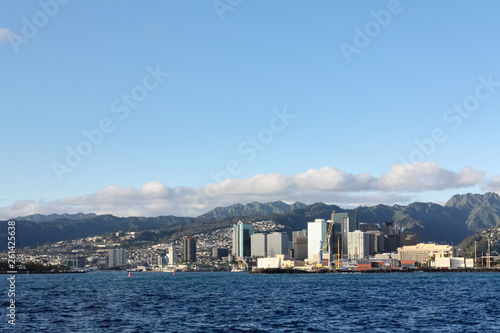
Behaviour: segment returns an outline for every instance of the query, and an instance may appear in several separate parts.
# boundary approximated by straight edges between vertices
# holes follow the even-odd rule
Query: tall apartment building
[[[232,237],[233,243],[233,249],[232,254],[236,257],[251,257],[251,235],[253,235],[253,227],[251,223],[244,223],[241,221],[239,221],[238,224],[233,225],[233,233]]]
[[[168,264],[171,265],[175,265],[175,264],[178,260],[177,251],[176,253],[175,248],[173,244],[170,244],[168,248]]]
[[[112,268],[115,267],[123,267],[126,265],[127,255],[127,251],[124,249],[119,248],[117,249],[109,249],[108,252],[108,267]]]
[[[184,237],[183,242],[183,260],[186,262],[192,262],[192,263],[196,262],[196,239],[192,237]]]
[[[369,258],[370,251],[369,244],[370,240],[370,236],[366,233],[359,230],[352,231],[354,232],[349,232],[347,237],[348,249],[348,259],[361,260]]]

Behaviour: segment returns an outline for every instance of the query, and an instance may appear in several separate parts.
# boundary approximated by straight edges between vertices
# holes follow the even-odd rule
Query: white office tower
[[[172,243],[168,248],[168,254],[169,262],[168,260],[169,265],[175,265],[175,264],[178,260],[177,253],[175,252],[175,248]]]
[[[369,257],[369,234],[366,233],[359,230],[357,230],[348,233],[347,241],[348,245],[348,259],[361,260]]]
[[[319,255],[320,249],[322,245],[326,238],[327,230],[327,224],[325,219],[316,219],[315,222],[308,222],[307,232],[308,236],[308,259],[314,259],[314,255]]]

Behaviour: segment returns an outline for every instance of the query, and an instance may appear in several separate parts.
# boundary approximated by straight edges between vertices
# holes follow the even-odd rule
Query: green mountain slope
[[[466,257],[472,258],[476,255],[478,257],[487,253],[488,249],[488,242],[490,242],[490,250],[493,255],[497,255],[500,250],[500,226],[494,226],[487,229],[478,232],[468,237],[459,244],[459,248],[463,250]]]
[[[455,211],[460,215],[466,215],[465,223],[468,229],[469,230],[474,232],[483,229],[498,225],[500,225],[500,197],[497,193],[473,194],[468,193],[464,195],[454,195],[445,205],[445,207]]]
[[[265,216],[273,214],[283,214],[292,211],[292,210],[306,207],[306,205],[298,202],[291,205],[285,203],[281,201],[271,202],[263,204],[255,201],[244,205],[239,203],[226,207],[218,207],[198,217],[200,218],[207,219],[215,219],[232,217],[259,216]]]
[[[162,229],[161,234],[168,238],[193,232],[197,233],[229,226],[238,219],[249,220],[258,220],[267,219],[286,226],[288,230],[299,230],[307,228],[307,223],[317,218],[330,219],[332,211],[341,212],[347,211],[338,206],[319,203],[308,205],[297,203],[290,205],[280,201],[265,203],[253,202],[245,205],[237,204],[227,207],[218,207],[196,218],[165,216],[151,218],[141,217],[130,217],[122,218],[109,215],[96,216],[92,214],[35,215],[16,219],[16,241],[22,246],[40,245],[49,242],[54,242],[120,231],[134,231]],[[356,209],[360,222],[377,223],[394,222],[400,227],[413,230],[419,234],[422,241],[444,242],[457,244],[477,231],[489,227],[500,225],[500,196],[493,193],[473,194],[455,195],[443,206],[437,204],[416,202],[406,206],[398,205],[391,206],[381,205],[370,207],[360,207]],[[0,221],[0,247],[5,249],[7,245],[7,221]]]

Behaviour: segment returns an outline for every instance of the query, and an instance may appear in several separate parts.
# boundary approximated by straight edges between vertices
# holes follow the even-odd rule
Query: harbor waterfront
[[[500,275],[486,272],[453,274],[442,274],[425,272],[408,274],[299,274],[274,275],[222,272],[180,272],[176,274],[155,272],[133,272],[130,277],[126,271],[113,271],[82,274],[16,274],[16,327],[9,327],[6,315],[0,324],[0,331],[31,332],[274,332],[329,332],[339,330],[347,332],[375,331],[384,332],[497,332],[500,328],[497,300],[500,296]],[[1,300],[4,310],[9,304],[4,296]],[[8,280],[2,279],[3,289],[8,290]]]
[[[256,269],[250,272],[250,274],[324,274],[331,273],[335,274],[358,273],[368,274],[375,273],[417,273],[421,272],[434,273],[479,273],[481,272],[500,273],[500,268],[483,268],[479,267],[473,268],[460,268],[454,269],[444,268],[431,268],[423,267],[425,268],[405,269],[390,269],[368,270],[333,269],[325,268],[313,270],[272,268]]]

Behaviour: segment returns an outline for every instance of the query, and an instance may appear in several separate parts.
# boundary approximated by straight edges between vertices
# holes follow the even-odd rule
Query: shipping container
[[[357,270],[360,271],[369,271],[373,268],[369,267],[359,267],[358,265]]]

